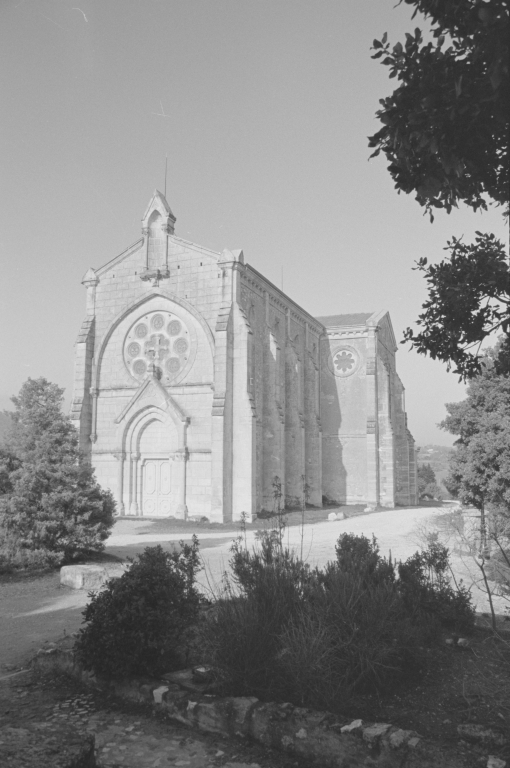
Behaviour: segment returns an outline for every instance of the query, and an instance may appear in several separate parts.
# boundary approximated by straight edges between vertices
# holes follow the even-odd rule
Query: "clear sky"
[[[72,392],[73,346],[85,309],[85,290],[80,282],[88,266],[99,267],[140,237],[140,219],[155,187],[164,188],[165,157],[168,153],[167,197],[177,220],[176,235],[216,250],[242,248],[249,263],[280,286],[296,301],[315,316],[389,309],[398,341],[417,316],[426,294],[424,281],[411,267],[420,256],[440,260],[446,240],[453,234],[470,240],[477,229],[507,237],[500,212],[475,214],[464,208],[448,216],[439,212],[433,225],[412,198],[396,194],[383,158],[368,160],[367,137],[380,127],[374,116],[379,100],[395,87],[385,68],[369,57],[372,40],[387,31],[393,43],[422,21],[411,21],[412,8],[391,0],[0,0],[0,211],[0,317],[0,408],[7,408],[25,378],[43,376]],[[452,438],[435,427],[445,414],[444,403],[464,399],[464,388],[447,369],[400,346],[396,364],[405,386],[409,425],[419,445],[432,441],[450,445]]]

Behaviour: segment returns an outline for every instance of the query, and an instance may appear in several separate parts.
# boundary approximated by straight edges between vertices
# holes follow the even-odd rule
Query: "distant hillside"
[[[12,423],[10,417],[2,412],[0,412],[0,444],[3,443],[4,437],[9,432]]]
[[[417,459],[418,466],[429,463],[436,476],[436,479],[439,485],[445,479],[448,473],[449,461],[449,457],[455,449],[451,447],[430,444],[419,447]],[[443,491],[444,486],[441,486]]]

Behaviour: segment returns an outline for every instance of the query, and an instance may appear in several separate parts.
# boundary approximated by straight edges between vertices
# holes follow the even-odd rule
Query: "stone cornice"
[[[263,297],[265,291],[268,293],[270,302],[272,306],[284,310],[289,309],[291,318],[302,324],[308,323],[310,330],[320,336],[325,330],[324,326],[318,322],[318,321],[262,275],[250,265],[246,264],[240,271],[242,285],[249,288]]]

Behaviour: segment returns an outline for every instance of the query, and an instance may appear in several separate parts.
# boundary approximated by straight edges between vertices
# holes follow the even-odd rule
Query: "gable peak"
[[[145,234],[147,233],[151,223],[156,218],[161,218],[162,228],[169,234],[174,234],[174,227],[176,219],[163,193],[156,188],[142,219],[142,233]]]

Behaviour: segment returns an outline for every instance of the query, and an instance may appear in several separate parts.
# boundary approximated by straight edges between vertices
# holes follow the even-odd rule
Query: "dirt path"
[[[65,633],[69,634],[78,631],[82,621],[81,613],[87,601],[87,593],[60,586],[58,572],[51,575],[37,578],[3,579],[0,583],[0,677],[9,673],[11,667],[23,666],[31,655],[47,640],[53,640]],[[424,527],[434,527],[435,521],[445,510],[431,507],[392,510],[331,522],[326,520],[303,526],[303,557],[313,565],[321,566],[335,557],[335,544],[340,534],[346,532],[376,536],[383,556],[391,552],[394,559],[406,559],[420,547],[419,534]],[[191,539],[191,533],[150,533],[151,523],[147,521],[117,521],[105,552],[123,559],[141,552],[147,546],[158,544],[170,549],[181,539]],[[199,576],[199,581],[205,593],[218,590],[224,572],[228,567],[231,543],[237,532],[198,530],[204,569]],[[457,578],[463,578],[468,585],[477,577],[476,568],[468,559],[453,553],[452,566]],[[301,550],[301,526],[289,527],[285,534],[286,544],[299,554]],[[473,598],[478,610],[484,612],[488,610],[488,601],[482,590],[474,585]],[[246,546],[251,547],[255,540],[255,531],[247,531]],[[496,609],[503,612],[503,606],[498,604]],[[325,518],[331,510],[323,510]]]

